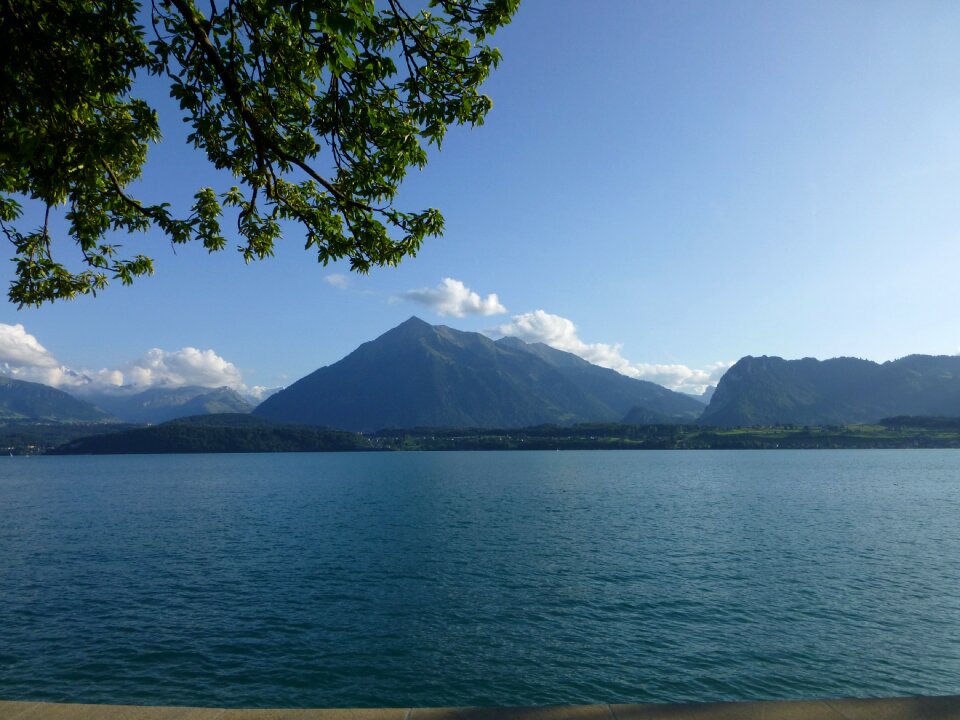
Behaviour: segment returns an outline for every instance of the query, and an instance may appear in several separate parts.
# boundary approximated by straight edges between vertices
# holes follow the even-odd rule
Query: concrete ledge
[[[960,696],[901,698],[747,702],[673,705],[655,704],[629,705],[625,704],[539,707],[347,709],[236,709],[72,704],[0,701],[0,720],[960,720]]]

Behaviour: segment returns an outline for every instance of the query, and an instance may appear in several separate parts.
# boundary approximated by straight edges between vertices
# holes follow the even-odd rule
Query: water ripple
[[[960,456],[950,451],[603,453],[478,453],[90,458],[13,458],[0,464],[0,698],[213,706],[376,706],[707,701],[741,699],[960,693]]]

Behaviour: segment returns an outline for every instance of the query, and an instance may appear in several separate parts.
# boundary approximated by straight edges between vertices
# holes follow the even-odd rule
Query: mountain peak
[[[412,316],[405,321],[385,332],[373,342],[386,338],[398,338],[421,337],[436,331],[435,327],[416,316]]]
[[[699,415],[703,405],[659,386],[626,377],[550,347],[516,341],[494,342],[481,333],[461,331],[441,325],[435,327],[414,316],[329,366],[321,368],[267,399],[255,410],[255,415],[270,419],[351,430],[421,427],[520,427],[547,423],[616,422],[632,407],[639,406],[674,420],[692,420]]]
[[[513,336],[504,336],[495,341],[497,344],[505,347],[509,347],[522,348],[528,344],[522,340]]]
[[[395,329],[403,327],[433,327],[431,325],[417,316],[413,315],[405,321],[399,324]]]

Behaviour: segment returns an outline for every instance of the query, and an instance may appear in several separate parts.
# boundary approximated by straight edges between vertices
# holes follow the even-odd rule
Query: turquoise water
[[[407,706],[632,702],[960,693],[960,453],[953,451],[731,451],[723,452],[587,452],[232,455],[0,459],[0,699],[222,706]]]

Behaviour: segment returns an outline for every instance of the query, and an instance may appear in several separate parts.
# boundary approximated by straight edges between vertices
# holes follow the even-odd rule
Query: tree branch
[[[140,202],[129,196],[124,192],[121,185],[110,167],[106,161],[101,159],[100,164],[104,169],[110,182],[118,196],[126,203],[142,214],[146,217],[152,217],[152,215]]]
[[[181,14],[201,48],[223,83],[228,96],[235,106],[248,129],[255,144],[258,158],[263,162],[268,149],[284,161],[299,168],[329,192],[342,207],[344,204],[363,209],[373,209],[348,197],[331,182],[317,173],[309,164],[285,151],[269,138],[244,102],[243,95],[233,75],[228,71],[217,49],[211,41],[200,19],[194,11],[189,0],[169,0]]]

